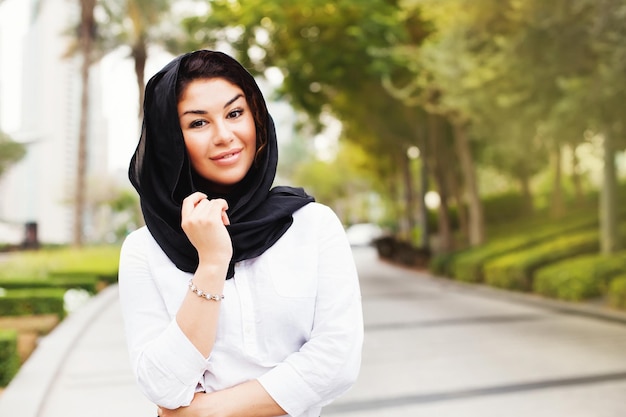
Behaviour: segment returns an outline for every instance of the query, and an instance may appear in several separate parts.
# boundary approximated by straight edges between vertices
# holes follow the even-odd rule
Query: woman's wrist
[[[226,275],[228,271],[228,265],[222,265],[209,262],[200,262],[196,270],[192,279],[194,284],[198,287],[208,292],[217,293],[221,293],[224,287]]]

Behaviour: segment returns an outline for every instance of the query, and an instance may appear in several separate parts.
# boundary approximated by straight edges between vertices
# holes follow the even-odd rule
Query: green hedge
[[[510,253],[497,258],[487,263],[484,268],[485,283],[497,287],[515,290],[528,291],[532,289],[532,274],[542,266],[575,256],[599,251],[599,234],[597,230],[585,232],[563,236],[521,251]]]
[[[0,316],[15,316],[45,314],[56,314],[62,320],[65,316],[64,299],[65,289],[53,288],[40,288],[38,289],[11,289],[5,290],[0,293]]]
[[[608,302],[611,307],[622,309],[626,309],[626,273],[618,276],[611,280],[607,293],[608,298]]]
[[[20,365],[20,360],[17,345],[17,330],[12,330],[0,329],[0,387],[6,387],[13,377],[16,375]]]
[[[537,271],[533,281],[533,291],[546,296],[571,301],[579,301],[599,296],[605,294],[612,278],[620,274],[626,273],[626,251],[608,256],[598,254],[582,256],[574,259],[569,259],[542,268]]]
[[[563,235],[597,227],[597,219],[587,215],[583,216],[577,215],[556,223],[550,223],[533,227],[524,232],[516,230],[511,230],[511,237],[498,239],[479,247],[468,250],[455,256],[451,260],[452,264],[449,269],[453,277],[458,280],[468,282],[481,282],[485,281],[484,272],[484,267],[486,263],[501,256],[535,246]]]
[[[81,275],[83,276],[67,277],[60,276],[58,277],[52,277],[48,279],[16,279],[0,278],[0,288],[9,289],[40,289],[45,288],[74,289],[83,289],[92,294],[96,293],[99,279],[97,276]]]

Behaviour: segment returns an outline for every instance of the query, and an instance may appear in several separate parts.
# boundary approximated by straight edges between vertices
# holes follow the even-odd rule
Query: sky
[[[19,129],[19,112],[20,104],[19,89],[21,81],[19,62],[21,62],[21,39],[26,30],[28,19],[28,2],[23,0],[4,0],[0,5],[0,126],[9,133]]]

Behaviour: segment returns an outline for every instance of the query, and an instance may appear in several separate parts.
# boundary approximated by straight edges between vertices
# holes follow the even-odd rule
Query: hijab
[[[275,127],[259,88],[251,74],[232,58],[220,52],[208,51],[197,51],[177,57],[151,78],[146,87],[144,102],[144,115],[141,136],[129,167],[129,179],[139,194],[141,207],[146,226],[159,245],[176,267],[187,272],[195,272],[198,265],[197,251],[181,228],[181,214],[182,200],[195,191],[203,191],[209,199],[224,198],[228,203],[227,214],[231,223],[227,227],[233,247],[233,254],[226,279],[234,277],[234,263],[256,257],[275,244],[291,225],[294,211],[315,200],[300,188],[281,186],[272,188],[277,169],[278,153]],[[209,59],[229,65],[245,95],[250,106],[260,106],[257,114],[265,118],[265,123],[259,123],[256,116],[257,136],[265,135],[267,142],[243,180],[224,195],[200,188],[203,181],[197,181],[186,150],[177,112],[178,97],[177,83],[182,62],[198,52]]]

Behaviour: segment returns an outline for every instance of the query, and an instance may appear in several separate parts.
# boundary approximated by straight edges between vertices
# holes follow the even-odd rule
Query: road
[[[326,417],[626,417],[626,314],[617,315],[614,320],[598,319],[540,302],[528,302],[510,298],[510,293],[461,284],[381,262],[372,248],[355,248],[354,252],[361,278],[366,331],[361,374],[353,389],[322,411]],[[155,408],[139,394],[130,372],[117,296],[117,287],[106,289],[82,309],[66,318],[39,346],[0,398],[0,417],[73,417],[152,416]]]
[[[324,416],[359,417],[427,417],[544,417],[626,417],[626,325],[617,321],[601,320],[534,303],[514,301],[496,291],[480,291],[439,278],[380,262],[370,249],[355,249],[354,254],[359,268],[362,287],[366,328],[363,364],[360,379],[352,390],[325,410]]]

